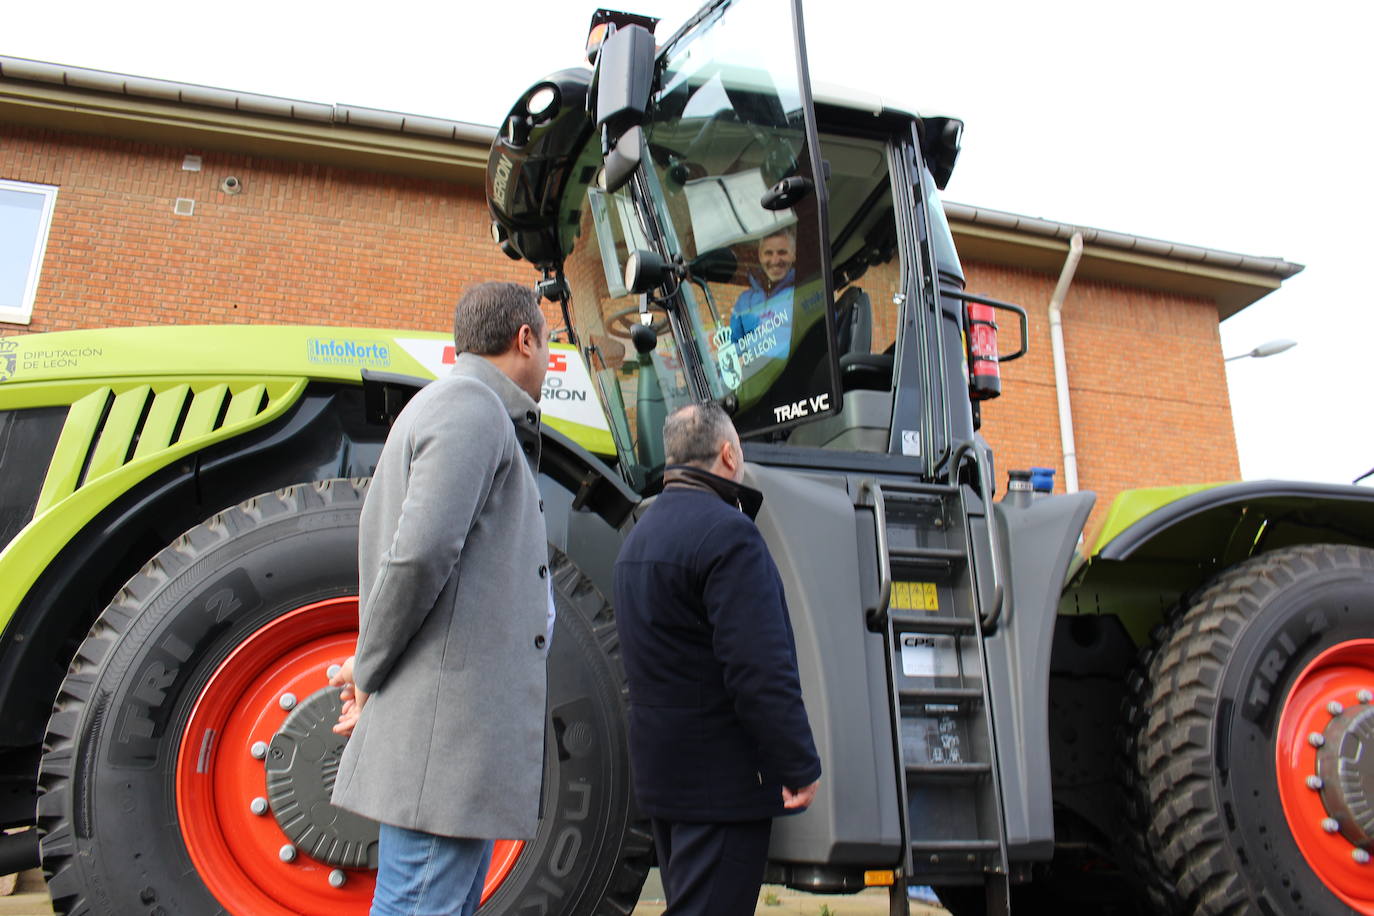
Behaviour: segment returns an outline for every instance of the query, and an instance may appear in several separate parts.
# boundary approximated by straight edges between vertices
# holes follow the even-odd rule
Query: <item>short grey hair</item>
[[[763,242],[770,238],[779,237],[787,238],[794,248],[796,247],[796,232],[794,228],[790,226],[783,226],[760,237],[757,243],[761,246]]]
[[[535,293],[527,286],[510,282],[484,282],[467,290],[457,303],[454,319],[454,338],[456,351],[492,356],[507,352],[513,345],[521,327],[528,324],[539,335],[544,332],[544,319]]]
[[[663,434],[666,463],[695,465],[709,469],[714,462],[722,443],[730,441],[734,426],[728,414],[714,401],[682,407],[670,414],[664,424]]]

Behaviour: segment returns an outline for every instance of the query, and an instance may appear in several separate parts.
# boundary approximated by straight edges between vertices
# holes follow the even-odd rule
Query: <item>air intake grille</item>
[[[198,439],[220,438],[214,434],[253,422],[285,397],[293,395],[297,386],[286,384],[277,385],[242,383],[209,382],[202,384],[146,384],[116,390],[110,387],[97,388],[72,404],[53,455],[36,511],[40,512],[87,485],[133,462],[149,459],[182,445],[189,446]]]

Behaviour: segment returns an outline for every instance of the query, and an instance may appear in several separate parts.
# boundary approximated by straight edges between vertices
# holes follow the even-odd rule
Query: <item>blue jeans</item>
[[[492,840],[456,838],[427,834],[382,823],[380,829],[377,879],[370,916],[472,916],[478,907],[486,874],[490,864],[493,846]]]

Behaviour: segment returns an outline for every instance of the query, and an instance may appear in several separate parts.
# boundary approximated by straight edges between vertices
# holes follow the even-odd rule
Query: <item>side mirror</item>
[[[627,25],[616,30],[602,45],[597,62],[597,93],[595,115],[597,127],[606,127],[611,139],[615,140],[630,126],[642,124],[648,110],[654,74],[655,45],[653,35],[649,30],[637,25]]]
[[[652,32],[640,25],[625,25],[611,34],[601,46],[597,61],[595,118],[597,126],[602,129],[605,150],[603,184],[606,192],[613,192],[624,185],[640,163],[643,138],[640,128],[648,112],[655,70],[655,45]]]
[[[730,248],[723,247],[706,251],[691,261],[687,268],[688,276],[695,280],[718,283],[726,283],[733,279],[738,265],[738,260]]]
[[[625,131],[613,148],[605,155],[602,181],[603,189],[608,193],[613,193],[625,185],[631,178],[641,162],[643,145],[643,133],[641,127],[635,126]]]

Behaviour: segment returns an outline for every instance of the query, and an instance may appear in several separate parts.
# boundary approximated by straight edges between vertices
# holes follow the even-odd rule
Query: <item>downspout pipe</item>
[[[1064,302],[1081,258],[1083,249],[1083,235],[1076,230],[1070,238],[1069,251],[1048,307],[1056,392],[1060,425],[1063,466],[1066,492],[1073,493],[1079,490],[1077,462],[1062,324],[1062,313]]]

